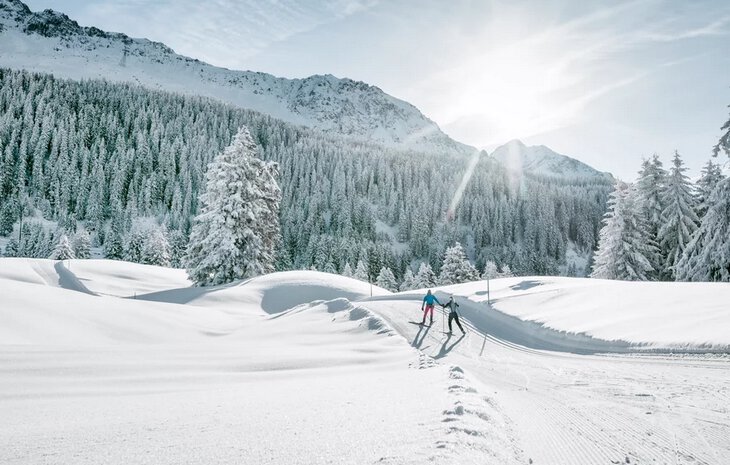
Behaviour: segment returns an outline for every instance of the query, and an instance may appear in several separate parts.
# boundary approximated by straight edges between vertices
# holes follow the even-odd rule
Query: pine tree
[[[730,178],[722,178],[716,185],[709,195],[705,205],[707,210],[701,221],[700,226],[687,246],[676,268],[677,279],[684,281],[715,281],[730,282]],[[714,150],[715,157],[722,151],[730,158],[730,119],[721,127],[724,132]]]
[[[184,234],[180,231],[173,231],[168,234],[168,241],[170,248],[170,266],[176,268],[180,268],[184,266],[184,257],[187,246],[187,240]]]
[[[242,127],[234,138],[232,143],[212,161],[206,174],[206,189],[201,198],[201,213],[195,218],[188,249],[188,273],[192,281],[201,286],[221,284],[274,271],[275,254],[273,249],[278,231],[278,201],[280,194],[272,173],[276,169],[255,157],[257,148],[246,128]]]
[[[655,154],[650,160],[644,160],[635,187],[636,193],[633,197],[642,221],[645,227],[646,240],[655,245],[659,243],[659,230],[663,223],[662,216],[664,209],[662,194],[666,186],[667,174],[659,157]],[[658,248],[644,252],[653,270],[646,276],[650,279],[656,279],[660,277],[665,261]]]
[[[75,257],[79,259],[87,259],[91,258],[91,237],[86,229],[82,229],[77,232],[74,236],[73,241],[73,249]]]
[[[396,280],[394,275],[391,269],[387,267],[382,267],[376,279],[376,285],[392,292],[397,292],[398,288]]]
[[[679,281],[730,281],[730,178],[725,178],[717,186],[711,195],[709,201],[709,208],[700,225],[676,266],[676,276]]]
[[[17,209],[18,209],[14,202],[8,202],[0,208],[0,236],[4,236],[12,233],[14,224],[17,220],[19,215]]]
[[[18,243],[17,238],[11,237],[6,244],[4,253],[6,257],[19,257],[19,247]]]
[[[416,275],[414,283],[414,288],[419,289],[424,288],[428,288],[432,287],[436,285],[436,276],[431,267],[429,263],[422,262]]]
[[[109,232],[106,235],[106,240],[104,244],[104,255],[107,259],[118,260],[122,260],[124,257],[124,246],[121,234],[114,228],[110,228]]]
[[[656,246],[651,241],[642,216],[636,205],[636,192],[633,187],[618,180],[616,187],[609,200],[609,210],[604,220],[604,225],[599,234],[599,245],[594,257],[594,263],[592,277],[602,279],[633,280],[647,280],[654,270],[647,256],[653,256],[656,252]]]
[[[674,270],[681,257],[684,250],[698,226],[699,220],[696,214],[697,202],[688,178],[684,173],[688,169],[684,166],[679,154],[675,152],[667,183],[662,193],[662,203],[664,207],[662,214],[662,224],[658,233],[660,247],[665,258],[665,264],[666,276],[673,279],[675,274]]]
[[[495,262],[490,260],[485,263],[484,270],[480,278],[484,280],[491,279],[496,279],[499,274],[497,266]]]
[[[456,241],[456,244],[446,250],[439,280],[440,285],[449,285],[478,280],[478,272],[469,261],[460,243]]]
[[[346,277],[353,277],[353,272],[349,262],[346,262],[346,263],[341,274]]]
[[[161,228],[153,228],[149,233],[145,241],[143,248],[141,260],[142,263],[147,264],[166,267],[170,265],[170,246],[165,234]]]
[[[702,169],[701,176],[697,182],[698,208],[698,215],[700,218],[704,216],[709,207],[708,201],[715,188],[722,180],[724,178],[720,164],[714,163],[710,159]]]
[[[417,288],[416,279],[409,265],[405,270],[403,281],[398,289],[401,291],[406,291],[411,290]]]
[[[509,265],[505,264],[501,266],[501,270],[498,276],[498,278],[510,278],[515,276],[515,275],[512,271]]]
[[[139,226],[135,226],[130,232],[127,239],[124,256],[126,261],[141,263],[144,255],[144,245],[146,241],[147,232]]]
[[[359,260],[356,267],[355,271],[353,274],[353,278],[361,281],[368,282],[370,281],[369,275],[369,271],[367,266],[363,260]]]
[[[49,257],[50,259],[57,260],[64,260],[71,259],[75,258],[74,253],[69,242],[68,238],[66,234],[61,234],[55,248]]]

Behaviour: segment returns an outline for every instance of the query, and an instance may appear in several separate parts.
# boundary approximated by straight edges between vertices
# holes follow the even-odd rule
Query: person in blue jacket
[[[433,311],[435,303],[441,304],[436,297],[429,288],[426,295],[423,299],[422,306],[422,311],[424,311],[423,319],[422,324],[425,324],[427,315],[428,315],[430,311],[430,324],[433,324]],[[425,306],[425,311],[423,310]]]

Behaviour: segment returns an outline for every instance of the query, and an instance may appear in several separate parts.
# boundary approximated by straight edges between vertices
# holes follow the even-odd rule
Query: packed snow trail
[[[473,377],[488,387],[495,400],[512,424],[526,456],[535,464],[578,465],[608,463],[689,463],[713,465],[730,462],[730,421],[728,381],[730,377],[730,360],[725,356],[590,355],[544,351],[522,346],[499,338],[484,322],[494,322],[486,305],[476,327],[472,322],[474,306],[462,299],[462,320],[467,330],[467,336],[442,334],[442,315],[436,318],[432,328],[411,324],[421,319],[419,296],[395,295],[392,300],[382,297],[360,304],[385,317],[389,324],[426,354],[441,362],[459,365]],[[495,328],[497,334],[510,336],[512,332],[497,324]]]
[[[569,333],[548,328],[537,323],[521,320],[496,310],[489,306],[477,303],[461,298],[459,302],[459,315],[469,321],[478,328],[488,328],[488,335],[494,342],[538,350],[547,350],[567,352],[579,354],[587,354],[611,352],[624,353],[632,350],[629,343],[622,341],[607,341],[590,337],[586,335]],[[413,308],[415,302],[420,303],[420,296],[408,293],[392,296],[380,296],[365,300],[369,302],[391,301],[395,299],[403,303],[403,307]],[[449,330],[442,321],[447,319],[442,315],[435,319],[441,332]],[[437,292],[439,299],[447,298],[447,293]],[[414,316],[414,320],[421,321],[421,316]],[[458,327],[454,324],[453,329],[460,334]],[[439,306],[436,307],[443,313]]]

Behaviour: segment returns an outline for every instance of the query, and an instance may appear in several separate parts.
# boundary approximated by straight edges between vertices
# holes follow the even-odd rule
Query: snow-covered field
[[[472,283],[439,290],[439,298],[452,291],[459,300],[468,335],[444,335],[440,314],[432,327],[420,326],[420,293],[394,294],[348,278],[307,271],[279,273],[217,288],[191,288],[183,271],[101,260],[56,261],[0,258],[0,463],[46,464],[149,463],[315,463],[660,464],[730,464],[730,360],[723,352],[730,344],[730,311],[721,307],[728,300],[728,286],[626,283],[564,278],[512,278],[490,282],[492,307],[486,306],[486,283]],[[682,354],[655,351],[670,347],[696,351]],[[709,346],[714,354],[696,353]]]

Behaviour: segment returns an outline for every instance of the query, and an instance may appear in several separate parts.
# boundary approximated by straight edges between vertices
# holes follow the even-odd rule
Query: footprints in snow
[[[452,366],[448,373],[450,384],[447,389],[448,394],[453,403],[451,407],[442,412],[442,423],[445,429],[443,440],[437,441],[435,446],[446,459],[453,453],[463,454],[465,450],[480,458],[480,463],[495,464],[512,464],[525,463],[506,419],[494,400],[488,396],[480,395],[478,390],[467,378],[462,368],[458,366]]]
[[[411,368],[420,369],[418,370],[432,368],[438,365],[432,358],[419,351],[418,361],[410,363],[409,366]]]

